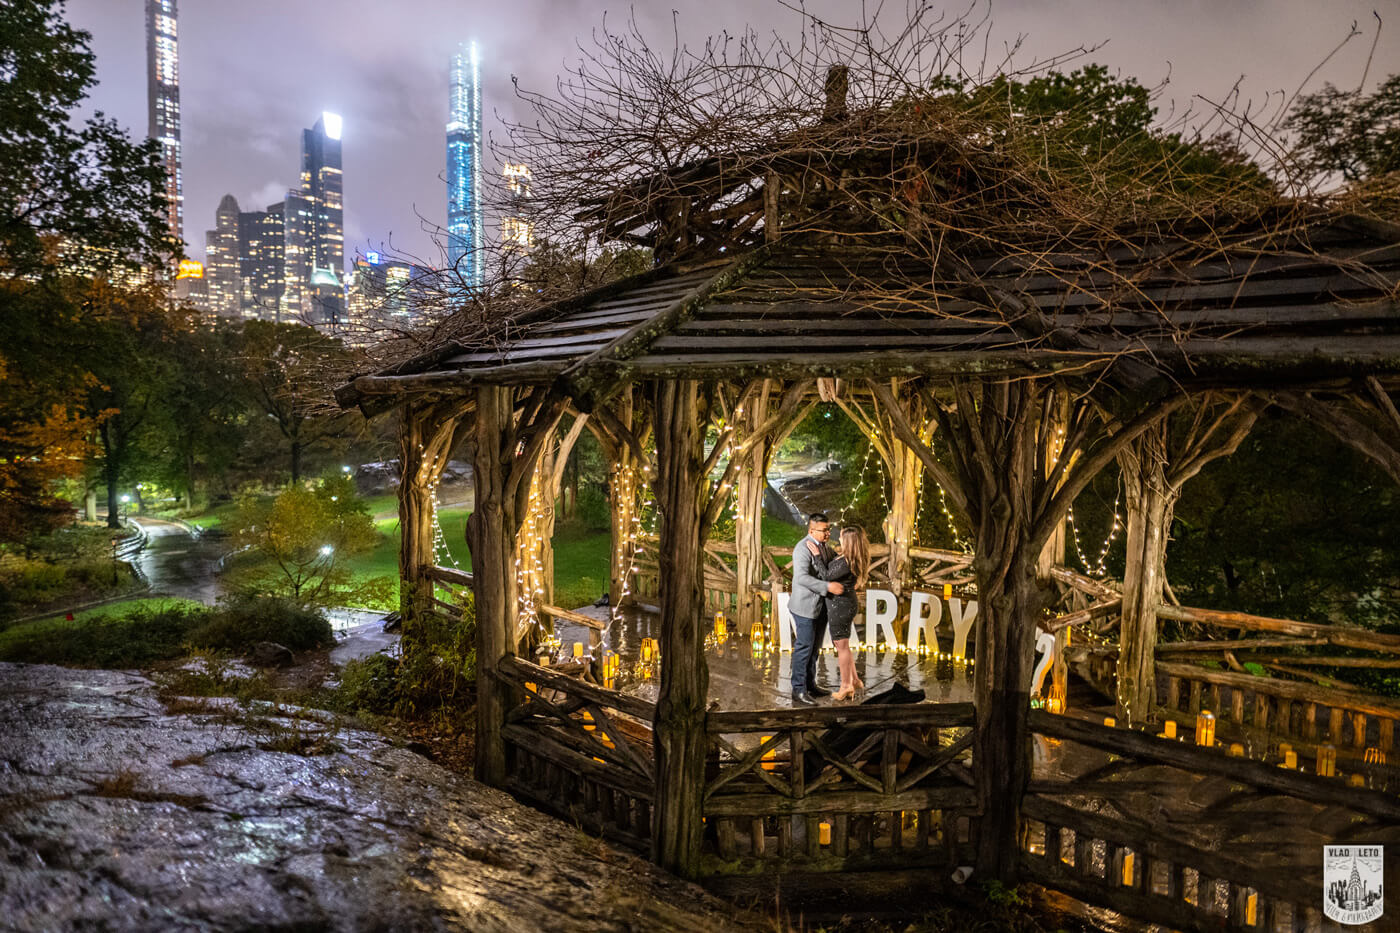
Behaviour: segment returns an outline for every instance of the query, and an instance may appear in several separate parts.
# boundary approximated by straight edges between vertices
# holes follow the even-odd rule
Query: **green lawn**
[[[114,616],[125,615],[137,609],[160,610],[171,608],[194,608],[203,605],[195,601],[162,597],[142,597],[114,601],[96,606],[74,613],[74,620],[70,622],[64,618],[65,613],[15,624],[0,632],[0,639],[17,631],[36,632],[71,627],[100,616]]]
[[[560,607],[571,608],[590,604],[607,591],[609,564],[609,534],[605,531],[588,530],[577,526],[561,525],[554,536],[555,601]],[[399,526],[397,517],[377,520],[375,524],[382,535],[378,546],[370,553],[351,559],[348,565],[357,576],[386,576],[396,579],[398,570]],[[465,522],[469,512],[465,507],[439,509],[439,520],[448,549],[462,570],[471,570],[470,556],[465,541]],[[806,531],[802,527],[767,518],[763,526],[763,539],[766,546],[792,547]],[[397,585],[392,598],[397,599]]]

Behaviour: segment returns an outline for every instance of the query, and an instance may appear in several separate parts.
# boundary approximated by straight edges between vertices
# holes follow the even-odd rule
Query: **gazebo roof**
[[[865,378],[1102,370],[1122,360],[1118,372],[1157,375],[1180,381],[1322,381],[1361,372],[1400,372],[1400,229],[1352,216],[1318,215],[1286,225],[1235,225],[1210,237],[1153,231],[1118,238],[1111,249],[1063,244],[1046,248],[964,248],[955,263],[912,256],[891,240],[838,245],[786,240],[703,263],[676,263],[516,319],[496,339],[461,340],[376,375],[355,378],[336,393],[342,404],[459,391],[475,384],[562,384],[578,398],[625,379],[838,376]]]

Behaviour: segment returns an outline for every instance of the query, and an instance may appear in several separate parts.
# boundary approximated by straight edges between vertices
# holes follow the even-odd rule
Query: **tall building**
[[[481,121],[481,104],[478,55],[475,43],[462,43],[452,59],[449,118],[446,126],[448,206],[448,262],[468,288],[479,288],[483,283],[482,214],[480,201]]]
[[[206,289],[205,304],[208,311],[217,315],[229,317],[241,316],[240,254],[241,248],[239,205],[233,195],[227,193],[221,200],[217,209],[215,229],[207,231],[204,280]]]
[[[182,186],[177,15],[177,0],[146,0],[147,64],[148,88],[148,135],[159,142],[167,175],[166,189],[169,232],[176,241],[183,242],[183,191]]]
[[[347,292],[347,314],[349,322],[359,334],[369,338],[382,330],[401,327],[412,318],[427,294],[433,273],[413,264],[384,258],[378,253],[371,251],[365,257],[357,259],[350,274]]]
[[[239,216],[239,268],[241,284],[240,308],[243,317],[273,320],[278,319],[279,303],[284,289],[285,251],[283,216],[284,202],[269,205],[265,211],[242,212]]]
[[[283,214],[285,261],[282,303],[282,313],[315,325],[335,326],[344,319],[344,260],[343,185],[341,151],[342,120],[338,114],[325,112],[312,128],[303,131],[300,189],[288,192]]]

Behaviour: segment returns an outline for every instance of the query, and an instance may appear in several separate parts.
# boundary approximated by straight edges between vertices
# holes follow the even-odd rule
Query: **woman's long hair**
[[[849,526],[842,529],[840,535],[841,556],[845,558],[849,567],[856,577],[856,589],[865,588],[870,567],[870,555],[868,539],[863,529],[857,526]]]

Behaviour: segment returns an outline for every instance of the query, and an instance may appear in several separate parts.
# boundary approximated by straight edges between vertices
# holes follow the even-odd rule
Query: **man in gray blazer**
[[[795,636],[791,667],[791,692],[793,706],[813,706],[815,697],[830,696],[829,692],[819,687],[815,680],[816,659],[827,627],[824,596],[828,593],[839,594],[843,592],[842,584],[822,580],[821,575],[834,555],[827,543],[830,536],[830,524],[825,513],[813,513],[808,519],[808,535],[798,542],[793,551],[792,572],[793,578],[789,609],[795,625]]]

